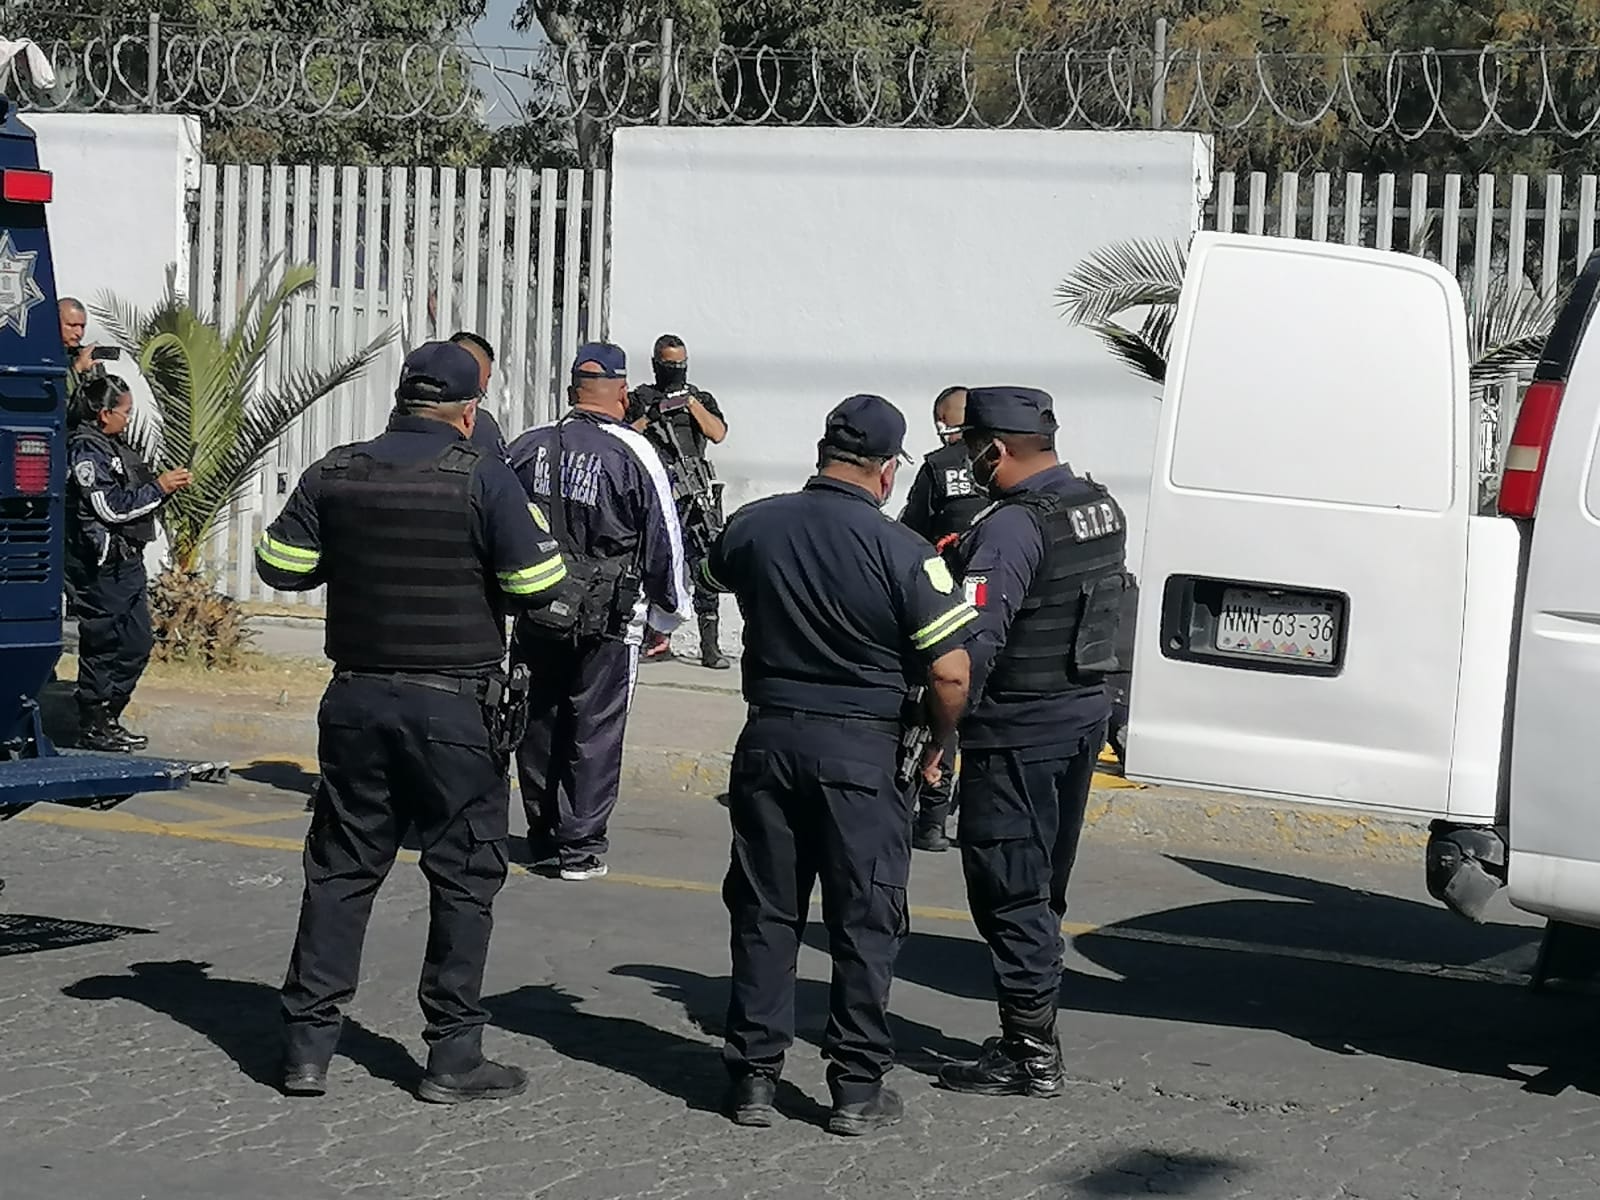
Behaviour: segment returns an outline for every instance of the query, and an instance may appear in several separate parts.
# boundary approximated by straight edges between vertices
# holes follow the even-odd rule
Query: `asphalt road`
[[[1175,853],[1090,834],[1074,886],[1062,1027],[1071,1085],[1058,1101],[962,1098],[930,1086],[939,1062],[971,1053],[995,1029],[985,952],[965,919],[957,856],[918,856],[912,883],[913,921],[894,996],[908,1116],[902,1126],[861,1141],[833,1138],[818,1127],[827,1095],[814,1042],[822,1026],[828,968],[814,929],[800,967],[801,1042],[790,1060],[781,1101],[789,1117],[768,1131],[735,1129],[714,1113],[723,1080],[716,1048],[727,975],[725,915],[716,892],[726,855],[725,814],[714,802],[628,796],[618,817],[611,879],[579,885],[515,874],[502,895],[486,990],[494,1013],[489,1050],[532,1071],[531,1091],[512,1102],[440,1109],[412,1099],[421,1048],[414,995],[427,897],[414,865],[400,864],[375,907],[361,987],[326,1099],[289,1101],[274,1090],[276,994],[296,918],[305,775],[138,799],[107,815],[34,811],[0,830],[0,1195],[9,1200],[333,1197],[760,1198],[1185,1196],[1392,1200],[1397,1197],[1574,1197],[1596,1193],[1596,1020],[1588,997],[1531,994],[1517,974],[1531,963],[1536,928],[1504,907],[1481,929],[1444,913],[1422,894],[1417,870],[1384,864]]]

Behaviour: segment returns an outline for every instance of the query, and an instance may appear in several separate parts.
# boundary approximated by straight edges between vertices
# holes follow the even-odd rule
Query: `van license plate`
[[[1322,663],[1333,663],[1339,634],[1339,614],[1336,600],[1229,587],[1223,591],[1221,612],[1216,629],[1215,644],[1216,651],[1263,658]]]

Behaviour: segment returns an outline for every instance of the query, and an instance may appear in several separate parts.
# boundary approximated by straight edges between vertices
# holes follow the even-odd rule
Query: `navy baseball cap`
[[[431,341],[418,346],[405,357],[394,398],[400,403],[417,405],[459,403],[478,398],[480,394],[478,364],[470,352],[460,345],[441,341]]]
[[[1054,401],[1047,392],[1035,388],[1006,386],[973,388],[968,391],[963,432],[1040,434],[1053,435],[1059,427],[1053,412]]]
[[[845,399],[830,412],[827,418],[823,440],[828,445],[863,457],[886,459],[898,456],[904,458],[903,441],[906,430],[906,420],[895,406],[882,397],[869,394],[859,394]]]
[[[584,376],[596,378],[617,379],[626,379],[626,355],[622,348],[614,344],[602,342],[589,342],[580,347],[573,361],[572,373],[575,378]]]

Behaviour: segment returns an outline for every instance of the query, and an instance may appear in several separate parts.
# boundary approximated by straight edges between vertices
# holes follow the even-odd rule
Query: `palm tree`
[[[325,367],[302,369],[264,385],[264,361],[281,333],[287,302],[316,282],[313,265],[289,264],[275,281],[281,255],[270,262],[245,298],[233,325],[224,332],[218,319],[202,315],[175,291],[175,270],[169,268],[166,295],[152,311],[142,312],[105,293],[93,314],[137,365],[152,389],[158,420],[153,424],[141,421],[132,436],[157,471],[187,466],[193,474],[192,486],[173,495],[160,511],[175,572],[194,576],[207,539],[233,503],[247,491],[267,453],[296,419],[339,387],[359,378],[398,331],[392,327],[354,354]]]
[[[1187,243],[1137,239],[1108,246],[1080,263],[1056,289],[1056,299],[1066,319],[1095,333],[1113,354],[1139,375],[1156,383],[1164,382],[1173,325],[1187,263]],[[1564,295],[1541,296],[1537,291],[1498,273],[1483,287],[1464,285],[1473,386],[1483,388],[1511,374],[1528,375],[1535,367]],[[1140,309],[1146,310],[1138,325],[1120,323],[1116,318]],[[1422,229],[1412,252],[1418,253],[1428,231]]]

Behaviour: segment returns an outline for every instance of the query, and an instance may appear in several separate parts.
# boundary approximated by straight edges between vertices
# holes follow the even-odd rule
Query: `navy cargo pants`
[[[154,643],[147,593],[148,580],[142,555],[93,567],[69,559],[66,573],[71,611],[78,621],[79,643],[78,703],[85,705],[103,705],[116,717],[125,709],[149,661]]]
[[[558,857],[561,865],[575,865],[590,856],[603,856],[609,848],[608,829],[620,787],[625,729],[637,673],[639,649],[620,638],[600,637],[568,642],[519,636],[512,648],[512,660],[530,665],[529,721],[517,755],[521,790],[528,822],[530,852],[536,862]]]
[[[1086,735],[1063,743],[1024,748],[963,748],[958,833],[971,914],[991,953],[995,988],[1003,1016],[1009,1011],[1032,1008],[1048,997],[1052,1008],[1059,985],[1064,947],[1060,927],[1066,911],[1066,891],[1076,855],[1095,764],[1104,742],[1105,726],[1102,722]]]
[[[725,1063],[735,1079],[755,1072],[777,1077],[794,1036],[796,967],[813,886],[820,880],[823,918],[833,965],[829,1016],[823,1043],[830,1091],[837,1105],[870,1099],[893,1062],[894,1048],[886,1016],[895,960],[908,928],[906,890],[910,866],[910,796],[894,780],[899,731],[895,724],[772,710],[753,710],[734,752],[730,779],[731,861],[722,892],[731,924],[732,986],[726,1026]]]
[[[506,759],[492,750],[480,695],[483,681],[445,676],[391,676],[337,673],[319,707],[320,784],[304,849],[305,884],[298,931],[282,995],[287,1062],[326,1066],[339,1040],[342,1007],[355,995],[364,938],[372,905],[408,830],[415,832],[430,893],[429,928],[418,996],[426,1025],[430,1072],[455,1073],[471,1070],[481,1059],[481,1029],[489,1017],[479,998],[492,926],[491,906],[507,875],[508,787]]]

